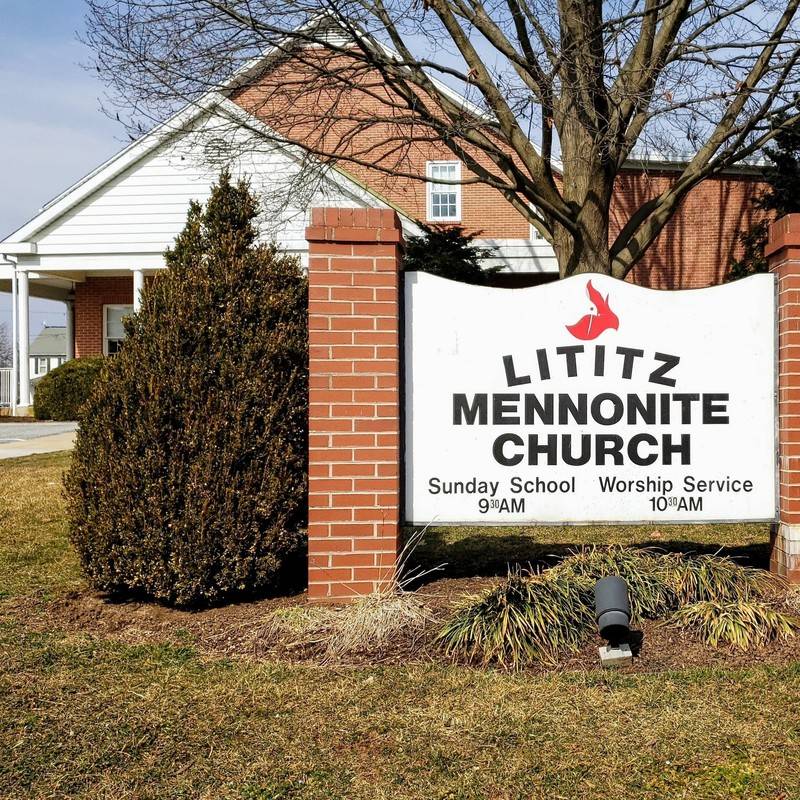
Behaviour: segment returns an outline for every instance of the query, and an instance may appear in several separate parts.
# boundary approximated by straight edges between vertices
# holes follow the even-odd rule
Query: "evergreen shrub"
[[[35,418],[42,420],[71,421],[79,420],[81,409],[89,396],[105,360],[102,356],[73,359],[67,361],[42,377],[36,384],[33,407]]]
[[[297,259],[257,241],[258,202],[244,182],[235,186],[224,172],[205,207],[192,203],[185,228],[166,255],[168,267],[145,286],[141,311],[126,320],[127,339],[108,365],[86,405],[70,469],[65,479],[72,539],[88,579],[99,590],[122,595],[144,595],[177,606],[203,605],[276,590],[300,574],[307,506],[307,286]]]

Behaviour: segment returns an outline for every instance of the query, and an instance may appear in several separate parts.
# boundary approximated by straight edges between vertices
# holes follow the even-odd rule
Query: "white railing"
[[[0,368],[0,407],[10,407],[12,404],[13,370],[10,368]]]

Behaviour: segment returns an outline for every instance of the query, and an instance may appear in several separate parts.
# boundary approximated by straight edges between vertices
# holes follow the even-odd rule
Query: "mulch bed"
[[[321,646],[289,639],[265,640],[259,630],[270,613],[281,608],[307,605],[305,594],[229,605],[197,611],[174,610],[152,602],[116,602],[87,590],[51,600],[33,597],[8,599],[0,603],[0,618],[12,619],[35,631],[59,630],[132,644],[163,643],[192,646],[207,656],[258,658],[313,665],[326,662]],[[682,632],[658,622],[649,621],[640,626],[641,646],[632,666],[620,669],[622,673],[657,672],[703,667],[744,667],[759,664],[778,665],[800,661],[800,636],[748,652],[724,648],[714,649],[694,640]],[[382,664],[407,665],[411,663],[448,663],[433,641],[437,625],[432,625],[420,635],[394,642],[390,648],[349,658],[345,664],[355,666]],[[494,582],[488,578],[448,578],[431,582],[417,590],[436,617],[442,617],[467,594],[480,593]],[[528,672],[576,671],[591,672],[600,670],[597,648],[603,642],[594,636],[580,652],[568,656],[556,665],[531,667]]]

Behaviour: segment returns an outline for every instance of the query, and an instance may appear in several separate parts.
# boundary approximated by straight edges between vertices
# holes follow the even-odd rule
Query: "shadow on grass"
[[[623,529],[623,534],[604,537],[602,529],[595,529],[595,535],[586,535],[590,529],[564,528],[533,528],[508,530],[493,528],[429,528],[410,559],[410,565],[428,570],[443,564],[443,569],[423,577],[419,584],[445,577],[454,578],[506,575],[510,566],[517,565],[545,568],[557,563],[572,551],[586,546],[619,543],[634,547],[651,547],[662,551],[701,554],[720,553],[735,559],[743,565],[767,569],[769,564],[769,526],[751,527],[732,537],[718,527],[718,537],[710,536],[711,531],[702,530],[702,535],[683,538],[685,528],[670,537],[668,529],[654,538],[652,529]]]

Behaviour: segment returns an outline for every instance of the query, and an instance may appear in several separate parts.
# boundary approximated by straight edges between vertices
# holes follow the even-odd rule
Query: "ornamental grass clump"
[[[793,634],[795,620],[770,607],[768,601],[781,599],[783,582],[762,570],[743,567],[727,557],[716,555],[691,556],[614,545],[607,547],[588,547],[575,551],[551,569],[535,575],[513,571],[506,580],[479,597],[469,597],[440,630],[437,640],[449,656],[459,656],[473,662],[518,668],[534,662],[554,663],[565,653],[577,650],[596,630],[593,589],[597,581],[612,574],[623,578],[628,586],[633,624],[645,619],[663,619],[695,631],[707,644],[729,643],[750,646]]]
[[[730,600],[705,600],[681,607],[672,617],[670,622],[679,628],[691,633],[708,645],[715,647],[724,645],[746,650],[777,640],[783,640],[793,636],[800,625],[798,620],[762,602],[748,599]]]
[[[565,576],[573,576],[587,581],[593,586],[595,582],[610,575],[615,575],[624,579],[628,586],[632,617],[631,621],[635,623],[645,619],[655,619],[663,616],[676,608],[676,595],[665,567],[663,555],[650,549],[642,549],[614,545],[603,548],[594,546],[575,550],[553,569]]]
[[[503,667],[518,668],[534,662],[553,664],[564,652],[577,651],[586,640],[594,622],[592,607],[592,586],[587,581],[565,573],[549,570],[543,573],[531,575],[518,571],[511,573],[505,580],[483,596],[469,599],[442,628],[437,638],[448,656],[464,656],[468,660],[486,665],[493,663]]]
[[[704,555],[687,557],[682,554],[668,554],[661,557],[666,578],[675,593],[679,606],[705,601],[720,601],[772,597],[786,587],[781,579],[765,570],[745,567],[728,558],[717,555]]]
[[[307,284],[297,259],[257,241],[258,202],[244,182],[234,185],[224,173],[204,208],[193,202],[185,228],[165,256],[168,267],[146,284],[140,312],[125,320],[126,339],[119,353],[109,359],[84,408],[70,470],[65,479],[70,535],[88,580],[99,590],[122,595],[143,595],[177,606],[203,605],[276,590],[302,578],[307,501]]]

